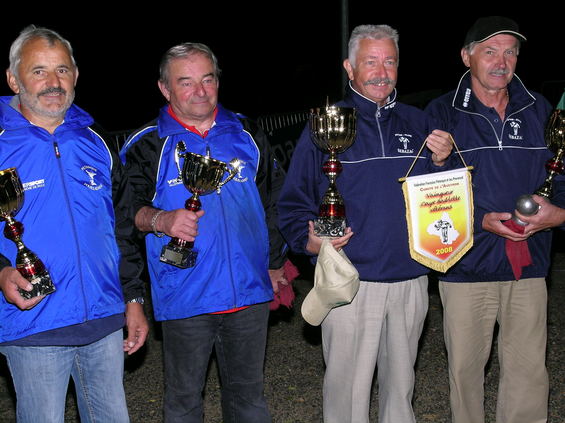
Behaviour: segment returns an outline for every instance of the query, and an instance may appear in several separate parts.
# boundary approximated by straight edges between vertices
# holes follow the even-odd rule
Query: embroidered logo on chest
[[[85,165],[81,167],[81,169],[86,174],[88,178],[88,182],[83,182],[83,185],[90,189],[95,191],[99,190],[103,188],[103,185],[97,181],[98,170],[97,169],[93,167],[88,165]]]
[[[411,145],[412,141],[412,135],[410,134],[395,134],[398,144],[397,152],[405,154],[412,154],[414,153],[414,149]]]
[[[247,163],[243,161],[240,161],[241,165],[240,164],[239,170],[237,174],[233,179],[238,182],[242,182],[241,183],[248,181],[248,177],[243,175],[242,172],[245,167],[246,167]]]
[[[508,137],[513,140],[521,140],[523,139],[522,132],[522,120],[518,119],[511,118],[507,120],[510,127],[510,131]]]

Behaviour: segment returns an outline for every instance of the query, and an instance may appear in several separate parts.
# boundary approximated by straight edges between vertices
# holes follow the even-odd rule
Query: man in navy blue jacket
[[[474,247],[440,279],[440,290],[444,311],[444,332],[449,362],[451,408],[454,423],[480,423],[484,421],[484,369],[490,355],[495,322],[499,323],[498,345],[500,376],[497,404],[497,423],[520,423],[545,422],[547,418],[548,392],[548,378],[545,365],[547,292],[545,279],[550,265],[551,232],[544,229],[562,224],[565,219],[565,211],[542,197],[533,196],[541,208],[535,216],[528,217],[516,214],[526,224],[521,231],[508,226],[519,196],[532,193],[541,186],[546,174],[544,165],[553,155],[546,147],[543,130],[552,107],[540,94],[528,91],[514,72],[521,42],[526,40],[513,20],[502,17],[486,17],[476,21],[467,34],[461,54],[464,63],[470,70],[463,75],[456,90],[431,102],[426,111],[442,122],[442,127],[452,133],[467,163],[474,167],[473,180],[475,213]],[[519,247],[526,242],[531,256],[531,264],[517,262],[514,272],[505,250]],[[556,182],[552,202],[561,206],[565,205],[565,197],[562,182]]]
[[[398,36],[396,31],[388,26],[363,25],[354,29],[349,42],[349,57],[343,62],[351,82],[344,100],[337,106],[354,107],[357,112],[357,134],[353,145],[338,156],[344,167],[336,183],[347,208],[348,234],[330,241],[336,249],[343,248],[362,279],[359,290],[351,304],[332,309],[322,323],[323,349],[326,366],[323,401],[325,423],[368,422],[370,393],[376,363],[378,369],[380,423],[409,423],[415,421],[411,403],[414,383],[414,368],[418,343],[428,306],[427,287],[427,269],[410,257],[403,195],[398,179],[406,175],[423,142],[430,148],[433,161],[429,159],[430,150],[417,159],[413,174],[433,171],[443,164],[451,150],[450,134],[435,130],[422,111],[396,101],[396,86],[398,59]],[[328,185],[328,179],[320,170],[325,156],[314,144],[306,128],[297,144],[279,202],[280,228],[291,248],[296,252],[315,256],[319,253],[322,240],[314,234],[312,220],[317,216],[319,202]]]
[[[83,421],[129,422],[123,386],[124,350],[132,353],[144,344],[148,329],[140,299],[143,294],[143,286],[132,283],[122,288],[119,277],[126,272],[139,273],[141,263],[120,263],[120,256],[128,247],[132,224],[127,205],[126,186],[121,183],[121,165],[118,156],[92,128],[93,118],[73,103],[78,72],[69,42],[49,29],[29,27],[13,42],[10,52],[10,67],[7,73],[9,86],[17,95],[0,99],[0,169],[16,168],[25,192],[25,199],[15,218],[25,227],[24,242],[45,264],[56,288],[52,294],[25,299],[17,289],[29,291],[32,284],[13,267],[17,251],[16,245],[4,237],[0,238],[0,350],[6,357],[17,395],[17,422],[63,422],[69,377],[73,378],[77,394],[79,412]],[[126,319],[129,334],[124,344],[122,332]]]

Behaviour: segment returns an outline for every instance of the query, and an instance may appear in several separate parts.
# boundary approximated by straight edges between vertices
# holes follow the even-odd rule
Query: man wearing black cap
[[[473,177],[475,212],[474,246],[461,261],[440,277],[440,290],[444,311],[444,332],[449,361],[450,393],[453,423],[484,423],[484,368],[490,356],[494,325],[499,322],[498,343],[500,374],[496,422],[520,423],[546,422],[547,418],[548,392],[548,377],[545,365],[547,292],[545,279],[550,263],[551,232],[543,230],[563,223],[565,211],[537,195],[532,198],[542,206],[536,215],[528,217],[515,213],[524,225],[515,225],[511,219],[518,196],[536,191],[546,177],[545,162],[552,156],[544,140],[544,126],[551,110],[549,103],[541,95],[528,91],[514,72],[521,43],[526,40],[513,20],[502,17],[486,17],[476,21],[467,34],[461,56],[469,71],[464,74],[456,90],[431,102],[426,111],[443,122],[443,129],[453,134],[467,164],[474,166]],[[565,196],[556,182],[553,204],[565,205]]]

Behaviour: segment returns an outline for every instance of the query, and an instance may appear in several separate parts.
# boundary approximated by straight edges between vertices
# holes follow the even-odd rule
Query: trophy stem
[[[173,265],[180,268],[185,268],[194,267],[198,253],[194,249],[193,251],[194,242],[189,242],[175,237],[166,245],[162,249],[160,261]],[[185,209],[195,212],[199,211],[201,208],[201,203],[198,193],[194,193],[185,203]]]

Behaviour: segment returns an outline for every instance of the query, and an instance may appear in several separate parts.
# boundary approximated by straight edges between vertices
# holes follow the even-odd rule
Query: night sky
[[[222,73],[220,81],[220,102],[230,109],[255,117],[273,113],[299,111],[324,104],[326,97],[335,102],[341,97],[343,74],[342,70],[341,33],[342,14],[340,0],[304,1],[264,2],[261,8],[245,6],[246,2],[229,3],[228,7],[221,6],[222,2],[209,2],[208,6],[199,8],[191,4],[154,7],[128,15],[99,7],[87,20],[56,19],[61,13],[35,13],[24,17],[22,12],[3,17],[0,41],[0,53],[5,69],[8,65],[9,46],[25,26],[31,23],[55,29],[72,43],[80,72],[75,102],[90,113],[109,131],[134,129],[155,117],[164,100],[156,85],[160,57],[171,46],[186,41],[202,42],[210,46],[217,56]],[[402,7],[380,6],[375,2],[349,0],[349,37],[350,29],[359,24],[390,24],[400,33],[400,60],[398,89],[401,96],[429,90],[446,91],[454,88],[465,69],[459,55],[465,32],[479,15],[501,14],[515,18],[529,41],[522,46],[517,72],[528,88],[542,93],[555,105],[563,89],[565,77],[562,15],[536,1],[536,11],[513,13],[502,10],[478,10],[475,4],[472,12],[440,17],[451,10],[412,9],[407,3]],[[0,87],[0,95],[12,94],[4,82]],[[84,12],[72,11],[70,16],[83,16]],[[449,7],[461,9],[463,3]]]

